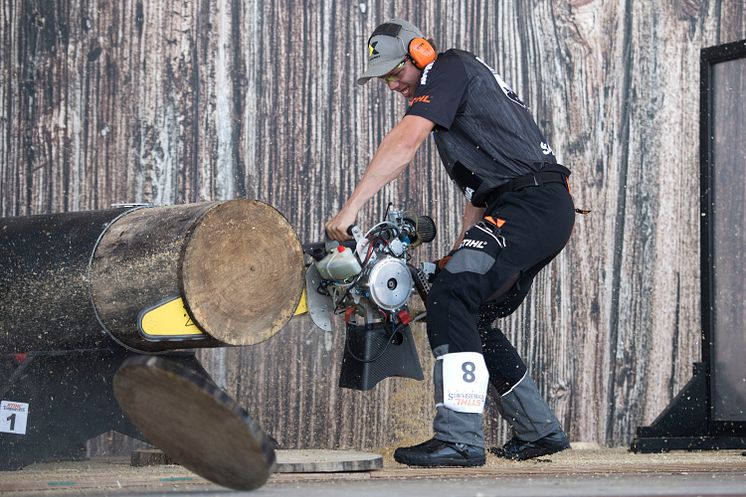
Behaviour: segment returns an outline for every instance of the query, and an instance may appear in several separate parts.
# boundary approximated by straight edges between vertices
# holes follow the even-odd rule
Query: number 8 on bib
[[[482,354],[475,352],[460,352],[446,354],[438,358],[442,363],[443,385],[443,405],[452,411],[471,413],[482,413],[485,405],[489,376]]]

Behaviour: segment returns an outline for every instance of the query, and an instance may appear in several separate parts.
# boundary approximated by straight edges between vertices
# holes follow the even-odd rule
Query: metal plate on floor
[[[267,481],[275,466],[275,453],[271,442],[245,410],[207,378],[173,362],[158,357],[136,356],[125,361],[114,377],[114,395],[128,417],[141,431],[149,441],[161,449],[176,463],[215,483],[236,490],[250,490],[260,487]]]
[[[331,472],[352,472],[378,470],[383,468],[383,457],[377,454],[364,452],[340,450],[277,450],[277,463],[275,471],[279,473],[308,473]]]

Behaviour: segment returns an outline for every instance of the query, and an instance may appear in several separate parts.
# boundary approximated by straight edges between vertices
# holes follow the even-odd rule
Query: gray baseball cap
[[[357,83],[363,85],[370,79],[386,75],[405,59],[408,53],[408,48],[412,39],[424,36],[417,27],[406,21],[398,19],[394,19],[385,22],[376,28],[368,41],[368,47],[369,59],[368,66],[362,76],[358,78]]]

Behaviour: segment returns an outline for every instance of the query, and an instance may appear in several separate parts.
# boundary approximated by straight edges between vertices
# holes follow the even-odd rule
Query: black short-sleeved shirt
[[[441,158],[450,176],[475,206],[483,206],[490,192],[511,179],[541,170],[553,170],[556,160],[551,148],[521,100],[493,69],[469,52],[452,49],[438,55],[437,59],[425,68],[406,114],[421,116],[435,123],[434,137]]]

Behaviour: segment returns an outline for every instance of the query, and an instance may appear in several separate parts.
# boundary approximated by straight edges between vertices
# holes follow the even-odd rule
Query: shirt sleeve
[[[415,115],[426,118],[442,128],[449,129],[461,106],[467,88],[468,80],[464,65],[456,54],[449,51],[439,55],[437,59],[423,70],[420,82],[415,91],[415,95],[410,101],[406,115]]]

